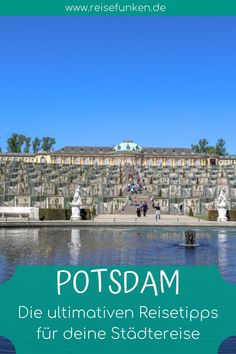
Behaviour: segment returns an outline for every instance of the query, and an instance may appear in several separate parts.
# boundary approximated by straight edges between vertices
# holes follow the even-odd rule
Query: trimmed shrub
[[[69,220],[71,215],[71,210],[69,209],[39,209],[39,219],[42,220]]]
[[[95,205],[92,209],[91,215],[93,218],[96,217],[96,210]]]
[[[229,210],[227,216],[229,219],[229,221],[236,221],[236,210]]]
[[[216,210],[209,210],[208,213],[208,220],[211,221],[217,221],[218,213],[218,211]]]
[[[190,206],[189,212],[189,216],[194,216],[193,211],[193,210]]]
[[[51,220],[70,220],[71,216],[71,209],[39,209],[39,218],[41,221],[46,220],[44,221]],[[90,220],[91,218],[91,213],[89,209],[81,209],[81,214],[80,212],[81,218],[81,220]]]

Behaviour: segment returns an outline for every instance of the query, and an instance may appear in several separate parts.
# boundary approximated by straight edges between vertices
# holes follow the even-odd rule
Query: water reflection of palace
[[[32,265],[36,264],[69,265],[99,266],[120,265],[218,265],[221,273],[230,279],[236,280],[236,263],[235,259],[236,239],[232,230],[199,228],[197,231],[199,246],[194,249],[181,246],[185,229],[162,228],[145,230],[137,228],[131,229],[95,229],[63,228],[49,229],[44,228],[40,229],[0,229],[0,250],[1,280],[11,275],[14,271],[15,265]]]

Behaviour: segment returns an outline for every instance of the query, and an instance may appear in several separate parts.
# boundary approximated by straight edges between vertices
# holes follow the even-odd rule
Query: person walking
[[[144,201],[142,209],[143,209],[143,215],[145,218],[148,208],[148,206],[146,201]]]
[[[128,205],[131,206],[133,201],[132,202],[132,198],[130,194],[128,201]]]
[[[160,220],[161,208],[159,204],[158,202],[158,204],[153,207],[157,210],[156,211],[155,215],[156,221],[159,220]]]

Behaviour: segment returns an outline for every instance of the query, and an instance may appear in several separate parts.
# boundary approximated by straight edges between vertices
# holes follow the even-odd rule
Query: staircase
[[[150,215],[155,214],[155,210],[152,206],[152,202],[150,200],[148,196],[145,196],[141,194],[138,195],[134,194],[136,195],[132,195],[132,202],[130,206],[129,207],[129,203],[127,203],[124,211],[123,214],[128,215],[136,215],[137,206],[141,204],[141,200],[142,202],[146,201],[148,205],[147,215]]]
[[[123,190],[123,195],[128,197],[131,196],[132,200],[131,205],[129,205],[129,200],[126,204],[125,209],[121,214],[128,215],[136,215],[136,213],[137,207],[141,204],[141,200],[142,202],[146,201],[148,205],[148,209],[147,214],[154,214],[156,210],[152,208],[152,203],[149,198],[149,193],[147,189],[143,189],[142,193],[135,194],[131,194],[131,193],[128,189],[129,177],[131,176],[135,179],[140,179],[139,175],[133,166],[125,166],[124,172],[125,176]]]
[[[130,181],[130,177],[134,179],[138,180],[142,179],[139,174],[133,166],[126,166],[124,167],[124,171],[125,177],[123,186],[124,194],[124,195],[129,196],[130,194],[130,193],[128,190],[127,192],[128,184]],[[148,190],[143,188],[141,195],[149,196],[151,194],[147,191]]]

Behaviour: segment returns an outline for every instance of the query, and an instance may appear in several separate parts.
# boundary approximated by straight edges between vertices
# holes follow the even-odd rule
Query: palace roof
[[[191,148],[178,148],[176,147],[172,148],[150,147],[141,147],[140,145],[133,143],[129,143],[129,148],[120,144],[113,147],[101,146],[66,146],[59,150],[53,152],[53,154],[80,155],[91,155],[89,156],[96,155],[123,155],[121,154],[130,155],[140,155],[158,157],[156,156],[165,157],[177,157],[175,156],[182,157],[180,156],[187,157],[199,157],[206,156],[206,154],[198,153],[194,152]],[[121,144],[127,144],[125,141]]]

